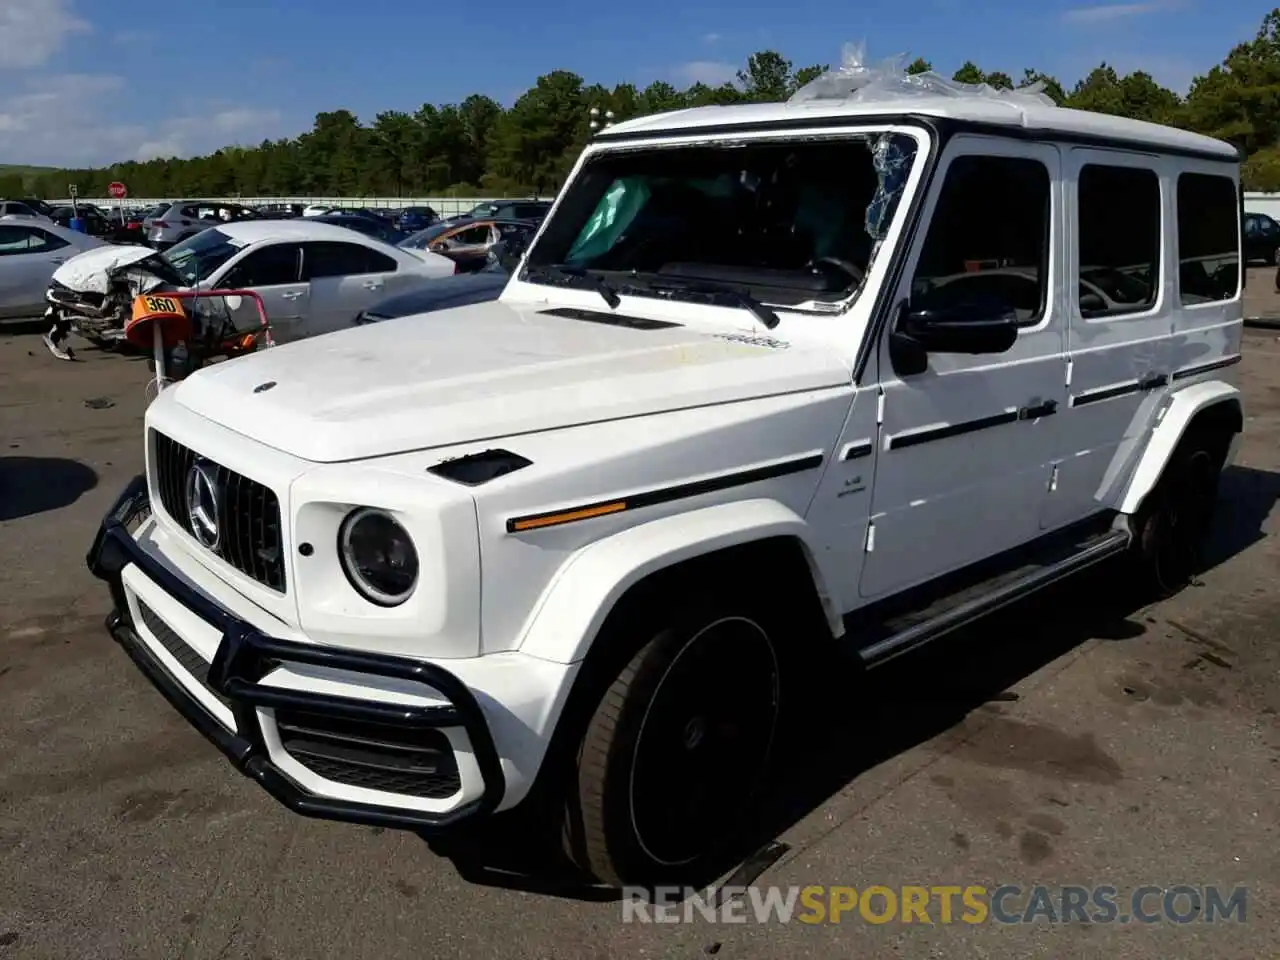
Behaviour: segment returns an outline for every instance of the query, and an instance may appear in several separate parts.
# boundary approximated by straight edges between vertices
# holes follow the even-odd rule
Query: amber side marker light
[[[627,509],[626,501],[617,501],[578,509],[513,520],[509,522],[509,531],[517,532],[564,524],[620,512]]]

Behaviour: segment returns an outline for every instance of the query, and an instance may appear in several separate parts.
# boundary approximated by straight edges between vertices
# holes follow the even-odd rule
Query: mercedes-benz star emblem
[[[211,465],[198,461],[190,468],[186,484],[188,519],[188,525],[195,539],[208,549],[215,550],[221,540],[218,523],[219,509],[219,497],[214,469]]]

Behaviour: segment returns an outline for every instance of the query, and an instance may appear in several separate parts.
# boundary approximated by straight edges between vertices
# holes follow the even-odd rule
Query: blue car
[[[432,208],[425,206],[416,206],[402,208],[396,222],[398,229],[407,234],[419,231],[430,226],[439,220],[437,213]]]

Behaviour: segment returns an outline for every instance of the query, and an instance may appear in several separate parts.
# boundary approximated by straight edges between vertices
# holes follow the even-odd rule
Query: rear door
[[[303,330],[309,309],[310,295],[309,286],[301,277],[302,249],[298,243],[271,243],[253,247],[242,259],[232,261],[222,279],[215,279],[211,285],[223,288],[252,290],[260,295],[271,326],[274,339],[278,342],[285,342],[307,335]],[[255,304],[246,300],[231,313],[237,330],[248,331],[258,326],[259,318]]]
[[[1153,418],[1172,371],[1171,324],[1175,308],[1177,267],[1172,243],[1174,216],[1171,176],[1175,162],[1140,152],[1072,147],[1063,159],[1068,187],[1066,301],[1068,321],[1068,400],[1053,423],[1061,433],[1060,453],[1042,520],[1044,528],[1057,527],[1094,513],[1113,501],[1117,489],[1126,479],[1127,468]]]
[[[69,243],[51,232],[26,223],[9,221],[0,224],[0,317],[12,318],[38,316],[43,312],[45,305],[45,294],[54,270],[77,252]]]
[[[345,328],[351,325],[356,315],[390,294],[400,291],[405,275],[399,274],[397,261],[388,255],[361,244],[344,242],[308,242],[303,245],[303,261],[304,277],[309,281],[311,293],[311,308],[306,334],[310,336]]]

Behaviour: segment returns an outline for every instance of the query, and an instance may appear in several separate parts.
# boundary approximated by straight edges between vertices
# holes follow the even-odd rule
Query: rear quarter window
[[[1225,176],[1186,172],[1179,175],[1177,185],[1177,203],[1179,266],[1179,288],[1181,303],[1188,306],[1209,302],[1233,299],[1238,294],[1240,285],[1240,263],[1239,204],[1235,181]]]

